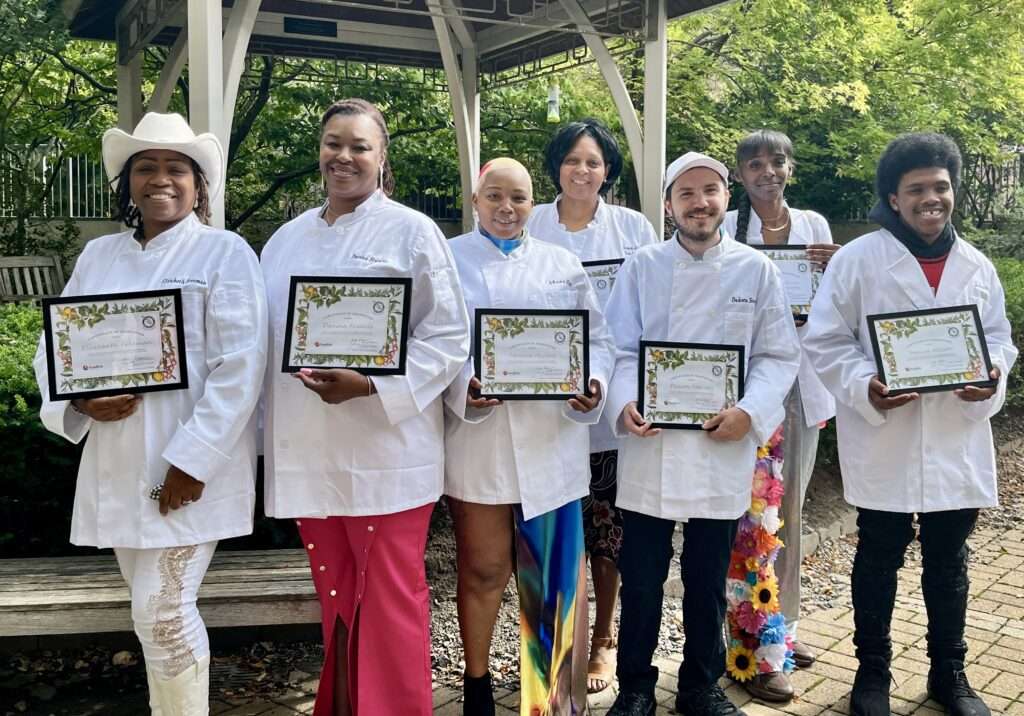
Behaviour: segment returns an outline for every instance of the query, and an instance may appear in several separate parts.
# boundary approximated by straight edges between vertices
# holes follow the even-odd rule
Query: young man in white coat
[[[620,443],[618,507],[624,511],[624,532],[619,564],[622,577],[620,642],[617,674],[621,690],[609,716],[648,716],[655,713],[654,689],[659,673],[651,662],[658,638],[665,581],[673,553],[672,537],[677,521],[684,521],[684,546],[680,560],[684,588],[683,617],[686,640],[678,680],[677,711],[688,716],[740,713],[717,684],[726,667],[722,628],[726,609],[725,582],[738,519],[750,505],[752,473],[757,447],[768,439],[784,418],[783,401],[798,371],[800,348],[778,269],[764,255],[731,239],[720,229],[728,201],[728,170],[721,162],[692,151],[672,162],[665,176],[666,210],[677,226],[673,240],[643,247],[621,267],[606,313],[616,341],[617,358],[606,409],[617,435],[627,438]],[[747,357],[745,391],[738,403],[705,422],[703,431],[654,429],[637,411],[638,357],[640,339],[744,345]]]
[[[859,541],[851,578],[858,668],[851,697],[851,714],[889,715],[891,644],[889,630],[903,553],[915,535],[913,521],[916,513],[922,552],[922,590],[928,617],[929,695],[954,715],[985,716],[990,711],[969,685],[963,666],[967,648],[964,631],[968,594],[967,543],[981,508],[997,505],[995,459],[989,419],[999,411],[1005,398],[1006,376],[1017,357],[1005,312],[1003,290],[990,260],[957,236],[950,221],[961,172],[961,156],[954,142],[942,134],[910,134],[896,138],[884,151],[875,174],[878,202],[869,216],[883,227],[850,243],[833,258],[812,306],[804,346],[822,380],[837,399],[837,428],[845,498],[858,508]],[[998,387],[891,396],[878,377],[866,320],[868,315],[967,304],[977,305]]]

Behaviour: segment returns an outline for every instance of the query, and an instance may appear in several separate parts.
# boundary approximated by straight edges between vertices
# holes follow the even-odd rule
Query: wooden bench
[[[59,295],[65,284],[63,272],[59,259],[52,256],[16,256],[14,257],[0,257],[0,301],[27,301]]]
[[[130,631],[132,627],[128,590],[112,555],[0,560],[0,637]],[[300,549],[217,552],[199,592],[199,608],[208,627],[254,626],[319,622],[320,612],[304,551]]]

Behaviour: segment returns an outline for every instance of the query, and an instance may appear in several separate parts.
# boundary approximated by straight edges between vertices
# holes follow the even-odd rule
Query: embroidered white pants
[[[147,667],[157,679],[166,680],[174,678],[210,655],[208,635],[196,604],[198,591],[216,548],[215,541],[197,545],[151,549],[114,548],[115,554],[122,574],[129,587],[134,629],[141,643]]]

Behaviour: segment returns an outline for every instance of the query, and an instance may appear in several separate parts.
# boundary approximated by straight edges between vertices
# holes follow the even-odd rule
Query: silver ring
[[[182,500],[181,503],[182,506],[191,504],[194,501],[192,500]]]

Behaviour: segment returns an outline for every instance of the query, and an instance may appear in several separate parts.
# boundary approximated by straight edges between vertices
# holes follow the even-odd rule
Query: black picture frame
[[[807,245],[799,244],[770,245],[766,244],[761,244],[755,245],[751,244],[750,247],[765,253],[772,251],[797,251],[806,253]],[[805,321],[809,318],[809,313],[805,311],[793,311],[792,309],[797,304],[790,304],[793,317],[795,321]],[[818,269],[817,273],[821,274],[824,272]]]
[[[188,373],[187,348],[185,343],[184,316],[181,288],[153,290],[53,297],[41,299],[45,356],[47,365],[48,390],[50,401],[65,401],[106,397],[115,395],[151,393],[185,389],[189,388]],[[60,393],[57,384],[55,353],[54,327],[52,314],[52,308],[94,303],[153,299],[172,297],[175,316],[176,361],[179,368],[179,380],[144,385],[82,390]]]
[[[984,363],[986,376],[990,375],[993,368],[977,305],[973,304],[867,315],[866,320],[878,377],[882,383],[888,385],[891,379],[885,374],[885,367],[880,348],[876,324],[880,322],[923,316],[962,313],[966,312],[971,313],[979,341],[979,346]],[[889,397],[912,393],[948,392],[970,386],[985,388],[992,388],[998,386],[998,381],[990,378],[979,381],[969,381],[912,387],[890,389],[888,393]]]
[[[736,353],[738,370],[736,403],[744,397],[746,366],[746,347],[739,344],[716,344],[693,342],[682,342],[647,340],[641,339],[639,346],[637,376],[637,409],[641,416],[644,416],[645,395],[646,357],[648,349],[727,351]],[[701,424],[693,423],[681,423],[662,421],[652,421],[652,427],[664,429],[695,430],[703,430]]]
[[[535,316],[544,317],[573,316],[582,318],[582,332],[584,336],[582,358],[584,395],[590,397],[590,332],[589,311],[585,309],[523,309],[501,308],[476,308],[474,313],[473,342],[474,375],[483,385],[484,381],[480,367],[483,363],[482,344],[482,323],[485,316]],[[553,392],[538,394],[531,394],[491,391],[487,392],[481,391],[480,397],[505,401],[510,400],[567,400],[576,396],[578,392]]]
[[[281,369],[283,373],[296,373],[305,368],[319,369],[342,368],[353,370],[364,375],[404,375],[408,351],[409,315],[411,306],[412,278],[408,277],[325,276],[294,275],[290,277],[288,306],[285,329]],[[295,327],[296,295],[298,285],[303,283],[323,284],[398,285],[403,287],[403,304],[401,325],[399,329],[399,348],[398,365],[394,367],[358,366],[313,364],[294,364],[289,361],[292,345],[292,335]]]

